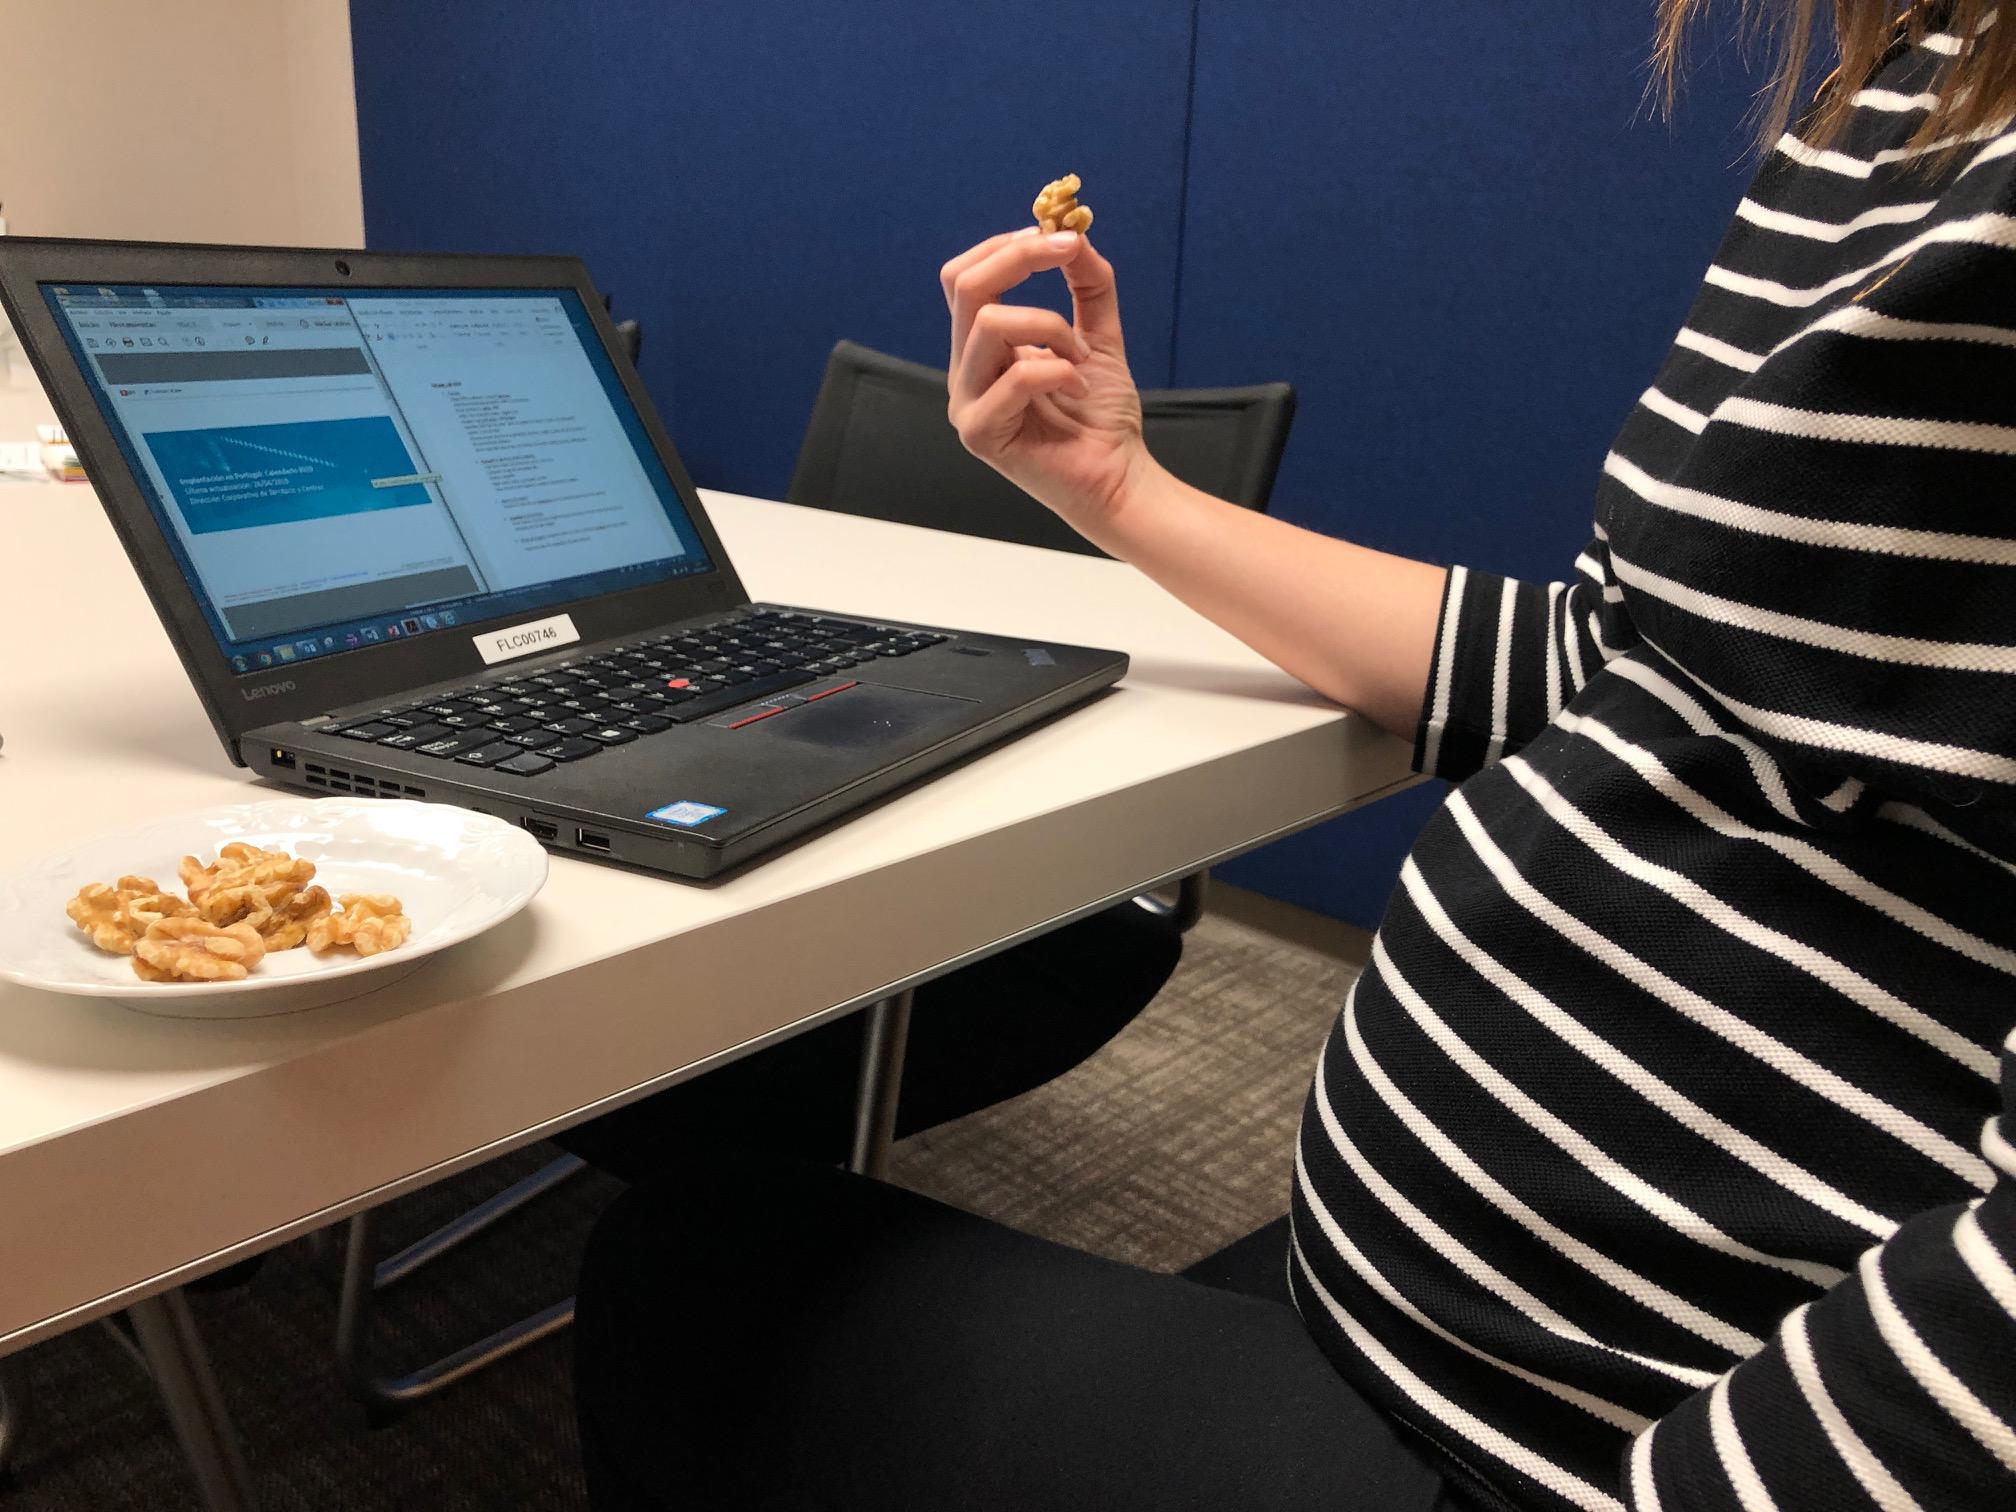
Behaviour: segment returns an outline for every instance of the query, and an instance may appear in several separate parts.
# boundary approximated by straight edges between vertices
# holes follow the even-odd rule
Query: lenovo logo
[[[242,698],[249,702],[276,695],[295,691],[297,686],[294,680],[288,679],[261,685],[240,687],[239,691]]]

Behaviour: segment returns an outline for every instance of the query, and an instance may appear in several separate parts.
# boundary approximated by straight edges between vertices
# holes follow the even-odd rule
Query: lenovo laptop
[[[750,860],[1093,694],[1125,673],[1123,654],[750,602],[580,262],[572,258],[385,254],[9,238],[0,241],[0,296],[232,760],[290,788],[457,803],[522,825],[551,848],[697,880]]]

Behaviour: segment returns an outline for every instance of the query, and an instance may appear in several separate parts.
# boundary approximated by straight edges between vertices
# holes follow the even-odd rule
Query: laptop
[[[232,761],[292,789],[454,803],[520,824],[553,850],[694,880],[739,866],[1090,697],[1125,674],[1123,653],[750,601],[579,259],[433,255],[7,238],[0,241],[0,296]]]

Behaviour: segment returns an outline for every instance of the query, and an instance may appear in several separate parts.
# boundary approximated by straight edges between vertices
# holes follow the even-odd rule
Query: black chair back
[[[1101,553],[1062,521],[964,449],[946,416],[946,372],[842,340],[832,350],[786,498],[792,503],[989,538],[1096,555]],[[1296,408],[1294,390],[1284,382],[1243,388],[1143,391],[1144,439],[1151,454],[1187,483],[1247,507],[1265,511]]]

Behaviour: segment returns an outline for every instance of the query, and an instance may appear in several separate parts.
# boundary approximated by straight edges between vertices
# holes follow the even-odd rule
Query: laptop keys
[[[412,747],[420,753],[439,758],[454,757],[494,741],[495,737],[488,730],[455,730],[440,738]]]
[[[810,615],[760,610],[696,629],[642,638],[594,656],[571,658],[536,674],[452,691],[427,703],[381,710],[334,733],[388,747],[529,776],[679,724],[687,724],[879,658],[898,658],[947,639],[938,633],[898,630]]]
[[[380,739],[378,744],[396,749],[410,749],[439,739],[454,733],[441,724],[427,724],[397,731]]]
[[[578,736],[561,738],[554,743],[538,747],[534,754],[559,762],[569,762],[597,754],[604,748],[595,742]]]
[[[457,761],[479,767],[488,767],[496,765],[507,759],[522,754],[524,750],[523,746],[507,741],[494,741],[474,749],[459,753],[454,757]]]

